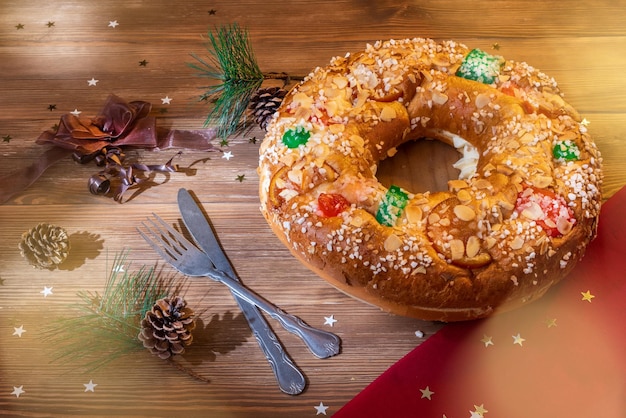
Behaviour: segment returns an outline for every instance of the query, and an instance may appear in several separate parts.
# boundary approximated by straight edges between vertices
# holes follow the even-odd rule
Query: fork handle
[[[255,305],[264,311],[271,317],[277,320],[288,331],[300,337],[314,355],[320,358],[327,358],[338,354],[340,349],[340,340],[338,336],[332,333],[311,327],[305,323],[299,318],[283,311],[244,286],[240,282],[236,281],[221,271],[217,270],[210,270],[206,275],[228,286],[232,291],[243,299]]]
[[[304,376],[293,362],[284,349],[282,345],[261,314],[255,305],[250,303],[233,292],[234,297],[247,320],[254,335],[258,343],[266,357],[275,375],[281,390],[290,395],[298,395],[304,390],[306,383]]]

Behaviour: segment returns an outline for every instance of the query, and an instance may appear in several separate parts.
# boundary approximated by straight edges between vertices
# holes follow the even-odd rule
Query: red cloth
[[[447,325],[395,364],[335,414],[335,418],[365,417],[369,418],[384,417],[464,418],[471,417],[502,418],[587,418],[591,417],[626,418],[626,262],[626,186],[602,206],[597,238],[591,243],[584,258],[569,276],[540,300],[524,308],[484,320]]]

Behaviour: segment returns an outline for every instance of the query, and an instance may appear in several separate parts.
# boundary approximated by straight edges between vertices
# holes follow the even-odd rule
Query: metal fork
[[[150,246],[166,261],[183,274],[194,277],[205,276],[224,284],[233,292],[246,301],[255,305],[281,324],[288,331],[300,337],[314,355],[320,358],[326,358],[338,354],[340,349],[340,338],[335,334],[311,327],[295,316],[285,312],[247,288],[240,282],[233,279],[222,271],[215,268],[209,257],[203,252],[198,249],[181,234],[155,214],[153,214],[155,220],[148,218],[149,225],[143,222],[142,224],[151,237],[138,228],[139,233]]]

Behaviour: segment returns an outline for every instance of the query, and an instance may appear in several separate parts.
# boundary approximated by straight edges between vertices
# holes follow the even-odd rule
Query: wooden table
[[[272,233],[258,210],[256,165],[263,131],[257,129],[229,138],[227,146],[214,141],[216,152],[188,151],[174,161],[182,167],[193,165],[195,173],[172,173],[165,181],[122,204],[88,193],[87,179],[99,169],[92,164],[78,165],[67,157],[48,170],[35,184],[0,207],[0,414],[15,416],[108,416],[304,417],[317,415],[320,403],[328,407],[324,414],[331,415],[406,353],[437,331],[441,325],[391,315],[341,294],[296,261]],[[379,39],[415,37],[455,40],[518,60],[527,61],[556,78],[572,104],[591,122],[589,128],[605,158],[604,197],[608,198],[626,183],[626,84],[624,80],[626,33],[623,23],[626,2],[569,1],[557,3],[549,1],[319,1],[143,1],[4,0],[0,20],[0,177],[35,160],[45,148],[34,143],[39,134],[59,121],[61,115],[78,109],[82,116],[96,116],[110,92],[126,99],[151,101],[158,126],[174,129],[202,129],[209,104],[197,100],[205,81],[186,66],[191,53],[205,54],[202,36],[215,26],[236,22],[248,30],[261,70],[303,75],[335,56],[358,50]],[[313,357],[296,337],[275,326],[277,334],[308,379],[307,391],[296,397],[279,392],[272,373],[227,289],[207,280],[187,281],[184,296],[201,318],[195,342],[180,362],[210,382],[195,380],[145,351],[126,355],[100,369],[88,372],[77,357],[68,363],[53,361],[55,346],[42,337],[56,319],[77,315],[78,291],[102,292],[115,255],[130,248],[131,271],[155,264],[164,276],[174,274],[141,239],[135,228],[153,211],[174,225],[179,219],[175,193],[183,186],[196,194],[215,224],[221,240],[243,281],[263,296],[312,325],[338,333],[343,342],[342,354],[324,361]],[[32,269],[21,256],[17,246],[23,233],[42,221],[66,228],[73,246],[68,261],[53,271]],[[176,152],[130,151],[129,156],[145,163],[163,163]],[[70,338],[88,338],[70,327],[62,331]],[[332,316],[336,321],[331,328],[325,318]],[[17,397],[15,387],[25,391]]]

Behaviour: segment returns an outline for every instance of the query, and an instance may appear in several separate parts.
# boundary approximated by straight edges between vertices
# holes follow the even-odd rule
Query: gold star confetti
[[[24,25],[20,23],[16,25],[15,26],[17,30],[24,29]]]
[[[48,28],[55,26],[55,22],[53,21],[48,21],[46,25],[48,26],[46,27],[50,27]]]
[[[500,46],[498,42],[497,42],[493,44],[492,45],[492,49],[497,50],[501,49],[500,48]]]
[[[476,405],[474,405],[475,410],[473,412],[477,414],[482,417],[489,411],[484,408],[484,404],[482,404],[478,406]]]
[[[592,299],[596,297],[590,293],[590,290],[585,291],[587,292],[581,292],[583,302],[584,301],[588,301],[590,304],[592,300]]]
[[[48,106],[48,110],[51,111],[56,110],[56,104],[51,104]]]
[[[242,175],[237,175],[236,180],[240,182],[243,182],[245,178],[245,174],[240,174]]]
[[[485,346],[486,347],[488,347],[490,345],[494,345],[493,340],[492,342],[492,337],[485,334],[484,333],[483,339],[482,337],[481,342],[483,342]]]
[[[145,60],[139,61],[139,66],[146,67],[148,63],[148,61],[144,59]]]
[[[3,142],[8,142],[6,143],[11,142],[9,141],[13,138],[9,135],[5,135],[2,139],[3,139]]]
[[[546,324],[548,328],[556,327],[557,325],[556,321],[558,320],[555,318],[548,318],[545,320],[545,324]]]
[[[220,146],[223,147],[227,146],[229,145],[229,141],[226,139],[222,139],[220,142]]]
[[[524,343],[525,339],[521,337],[519,333],[516,335],[512,336],[513,340],[514,340],[513,344],[517,344],[521,346],[523,346],[523,341]]]
[[[424,389],[419,389],[422,394],[421,397],[421,399],[425,398],[429,400],[433,400],[431,398],[434,393],[434,392],[430,390],[429,386],[425,386],[427,387]]]

